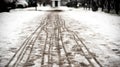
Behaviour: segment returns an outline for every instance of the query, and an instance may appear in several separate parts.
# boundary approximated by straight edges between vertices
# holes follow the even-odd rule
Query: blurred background
[[[48,5],[52,7],[57,7],[64,6],[77,8],[82,7],[86,9],[90,9],[88,10],[92,9],[92,11],[97,11],[99,7],[100,8],[102,9],[100,10],[110,13],[111,11],[117,14],[119,14],[120,6],[120,0],[0,0],[0,12],[7,11],[8,13],[11,9],[22,8],[33,7],[37,7],[38,5],[41,6],[48,6]]]

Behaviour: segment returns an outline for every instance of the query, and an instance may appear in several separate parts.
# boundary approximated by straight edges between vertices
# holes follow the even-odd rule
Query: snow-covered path
[[[9,65],[12,67],[16,66],[19,67],[23,67],[23,64],[25,67],[29,66],[34,67],[38,67],[42,66],[44,67],[50,65],[48,66],[59,67],[78,67],[82,66],[87,67],[119,67],[120,65],[120,39],[119,35],[120,25],[120,18],[119,16],[107,14],[99,11],[95,12],[84,10],[82,8],[78,9],[68,8],[62,9],[64,8],[59,8],[50,10],[36,11],[25,11],[27,10],[21,11],[17,11],[9,13],[1,13],[0,16],[0,23],[1,21],[0,30],[1,30],[0,37],[0,66],[3,67],[10,61]],[[14,56],[12,61],[11,62],[10,60],[15,53],[16,53],[16,55]],[[19,48],[19,50],[17,53],[16,52]],[[21,48],[19,47],[23,45]],[[8,18],[7,20],[5,19]]]

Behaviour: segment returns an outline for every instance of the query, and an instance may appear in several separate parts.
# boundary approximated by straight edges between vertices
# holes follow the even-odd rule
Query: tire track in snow
[[[34,51],[33,49],[36,44],[35,44],[39,37],[40,38],[44,38],[44,41],[43,48],[42,47],[40,48],[37,47],[37,49],[43,49],[40,52],[42,54],[39,60],[40,60],[39,66],[42,67],[47,67],[45,66],[50,67],[78,67],[83,66],[90,67],[96,67],[96,65],[100,67],[103,67],[99,61],[97,59],[90,51],[86,45],[74,31],[69,30],[65,24],[65,20],[63,19],[62,18],[59,14],[59,12],[50,12],[41,22],[41,23],[33,33],[27,38],[26,39],[18,50],[10,60],[6,66],[4,67],[21,67],[20,64],[23,63],[22,67],[27,67],[26,65],[29,61],[32,55],[32,51]],[[76,45],[77,43],[77,47],[79,47],[81,51],[79,53],[79,57],[84,56],[84,60],[87,60],[87,63],[89,63],[89,65],[87,65],[83,63],[81,63],[75,59],[75,56],[77,55],[72,55],[72,59],[70,58],[70,54],[74,53],[71,51],[70,53],[68,49],[72,50],[70,49],[72,48],[67,48],[71,45],[67,46],[66,47],[66,43],[64,43],[65,39],[63,38],[66,38],[62,35],[67,35],[67,36],[69,35],[63,33],[69,33],[73,39],[71,39]],[[42,36],[41,33],[44,33],[45,35],[46,36]],[[41,47],[42,45],[42,43],[38,43],[40,44]],[[76,50],[77,50],[77,48],[73,48]],[[78,66],[76,64],[74,63],[78,63]],[[70,46],[74,46],[73,44]],[[80,54],[82,53],[83,55]],[[81,59],[80,61],[82,61]]]

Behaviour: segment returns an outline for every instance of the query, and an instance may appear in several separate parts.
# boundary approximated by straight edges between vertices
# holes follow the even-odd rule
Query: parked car
[[[16,3],[16,8],[24,8],[28,6],[28,3],[25,1],[19,1],[17,2]]]
[[[68,7],[76,7],[77,9],[78,2],[76,1],[73,1],[69,2],[65,5]]]

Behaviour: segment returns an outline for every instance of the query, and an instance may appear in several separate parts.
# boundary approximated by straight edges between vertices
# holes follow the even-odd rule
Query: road
[[[24,40],[21,44],[20,42],[20,47],[16,50],[14,52],[13,56],[10,57],[9,60],[5,66],[6,67],[119,67],[119,61],[118,63],[120,57],[119,48],[114,45],[111,46],[108,42],[106,44],[106,40],[100,37],[102,36],[97,33],[96,33],[83,24],[77,24],[79,21],[74,20],[70,18],[65,18],[65,16],[60,13],[64,13],[64,11],[62,10],[45,10],[45,14],[43,14],[43,16],[36,17],[42,19],[40,20],[39,21],[39,25],[38,22],[33,24],[37,24],[35,29],[33,30],[31,27],[32,31],[31,32],[29,31],[30,36],[24,37]],[[88,33],[89,34],[90,32],[90,35],[87,36]],[[91,34],[92,33],[91,32],[95,34],[91,35]],[[75,23],[76,25],[73,24]],[[78,28],[77,30],[75,29]],[[83,35],[84,33],[85,35]],[[71,21],[68,21],[69,20]],[[68,23],[69,22],[71,23]],[[27,31],[26,32],[27,34]]]
[[[7,67],[20,67],[35,66],[33,65],[37,66],[37,65],[41,67],[81,67],[79,66],[86,67],[96,67],[96,65],[100,67],[102,67],[102,65],[94,54],[91,52],[90,51],[79,36],[73,31],[68,29],[66,23],[65,25],[65,20],[61,18],[60,14],[59,16],[59,11],[55,12],[56,11],[52,11],[44,18],[43,19],[40,24],[34,32],[28,37],[26,39],[19,49],[18,50],[14,55],[6,66]],[[82,61],[77,59],[82,58],[83,58]],[[39,61],[39,64],[34,62],[36,62]],[[78,57],[80,58],[77,58]]]

